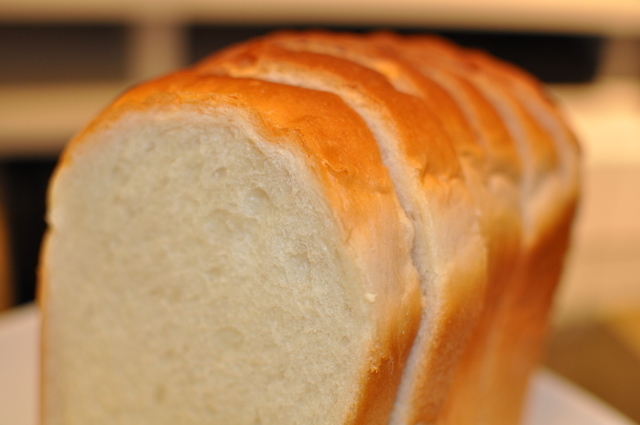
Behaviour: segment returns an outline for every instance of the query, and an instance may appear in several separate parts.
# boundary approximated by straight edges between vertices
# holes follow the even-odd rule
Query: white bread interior
[[[124,104],[107,113],[100,124],[75,141],[56,175],[50,196],[49,231],[44,255],[45,365],[45,424],[121,424],[385,423],[419,319],[421,299],[409,253],[412,235],[375,150],[366,157],[342,154],[339,161],[308,159],[303,149],[320,157],[312,143],[305,143],[305,133],[282,134],[276,144],[263,127],[266,113],[224,99],[194,106],[187,100],[178,105],[149,103],[145,94],[141,112]],[[365,147],[366,129],[355,117],[345,116],[338,99],[327,99],[334,109],[360,138]],[[333,140],[319,140],[329,146],[353,142],[340,134]],[[347,183],[356,186],[357,192],[330,176],[347,171]],[[354,159],[365,162],[359,176]],[[309,111],[299,104],[299,117]],[[323,135],[330,138],[337,132],[325,131]],[[167,87],[156,91],[166,96]]]

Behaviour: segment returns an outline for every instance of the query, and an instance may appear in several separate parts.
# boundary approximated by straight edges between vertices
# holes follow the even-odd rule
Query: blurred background
[[[281,28],[320,28],[355,31],[387,29],[408,33],[440,33],[463,45],[483,49],[524,67],[543,80],[564,109],[584,145],[584,193],[569,262],[557,299],[546,365],[640,422],[640,208],[640,2],[629,0],[541,0],[534,2],[451,0],[308,0],[233,0],[3,0],[0,4],[0,311],[34,302],[37,260],[44,225],[44,201],[47,182],[63,145],[115,96],[132,84],[188,64],[225,45]]]

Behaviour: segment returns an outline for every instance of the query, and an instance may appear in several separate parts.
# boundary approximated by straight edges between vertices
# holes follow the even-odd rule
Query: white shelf
[[[494,0],[316,0],[237,0],[233,1],[189,0],[3,0],[0,4],[0,15],[4,21],[28,21],[156,22],[171,23],[200,22],[230,24],[272,24],[277,25],[308,24],[382,25],[453,28],[543,31],[588,33],[621,36],[640,35],[640,2],[633,0],[548,0],[526,1]]]
[[[0,156],[15,155],[42,155],[57,154],[71,136],[81,129],[126,87],[126,83],[93,83],[89,84],[38,84],[18,86],[0,86]]]

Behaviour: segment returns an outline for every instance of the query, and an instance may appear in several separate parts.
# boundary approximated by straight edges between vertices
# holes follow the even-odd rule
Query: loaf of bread
[[[43,424],[48,425],[103,424],[518,424],[527,382],[540,357],[552,294],[560,275],[579,189],[579,147],[553,104],[532,76],[482,53],[464,50],[441,39],[423,36],[402,37],[388,33],[356,35],[315,32],[282,32],[230,47],[185,70],[133,88],[118,99],[69,144],[54,175],[49,194],[48,224],[41,263],[40,301],[43,313]]]

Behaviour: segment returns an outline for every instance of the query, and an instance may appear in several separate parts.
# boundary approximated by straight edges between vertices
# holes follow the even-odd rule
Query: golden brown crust
[[[38,424],[43,425],[46,423],[45,412],[50,411],[46,404],[48,397],[48,386],[52,382],[48,382],[49,376],[49,371],[46,362],[48,358],[49,349],[48,344],[48,327],[49,323],[48,298],[48,278],[47,273],[48,267],[46,263],[47,259],[46,252],[50,232],[46,231],[43,237],[39,255],[40,261],[38,265],[37,272],[36,303],[41,319],[39,334],[40,346],[39,371],[41,377],[39,384]]]
[[[558,282],[562,259],[566,249],[577,193],[577,149],[573,138],[535,80],[523,72],[477,52],[469,53],[443,40],[432,37],[415,37],[407,44],[413,44],[412,53],[428,66],[442,67],[483,91],[502,112],[503,119],[508,120],[511,116],[511,133],[519,139],[521,160],[526,165],[524,179],[521,184],[523,219],[528,222],[521,254],[512,276],[498,289],[495,279],[488,287],[486,314],[481,317],[481,321],[463,361],[445,412],[438,422],[447,424],[482,423],[515,423],[519,417],[527,379],[538,362],[550,303],[550,295]],[[389,43],[399,42],[392,35],[384,35]],[[548,199],[535,201],[541,195]]]
[[[484,307],[472,336],[460,362],[449,399],[470,390],[464,383],[471,381],[475,383],[472,393],[481,395],[484,391],[481,380],[484,345],[488,335],[495,330],[495,311],[508,282],[519,251],[520,231],[519,209],[515,189],[519,183],[520,163],[513,141],[497,113],[478,91],[464,80],[443,69],[431,67],[406,55],[400,44],[393,44],[379,35],[374,37],[386,50],[412,64],[425,82],[416,77],[416,83],[422,90],[422,96],[438,106],[442,116],[449,127],[460,125],[451,116],[458,113],[446,105],[446,96],[454,96],[458,106],[466,112],[465,119],[472,123],[475,130],[475,143],[483,148],[484,158],[471,156],[468,160],[475,173],[481,176],[483,187],[473,187],[483,214],[483,231],[488,247],[489,258],[488,283],[484,299]],[[471,399],[467,396],[462,396],[466,403],[463,411],[473,418],[482,406],[472,403],[480,398]],[[437,97],[432,94],[434,90],[424,83],[438,81],[448,92]],[[490,181],[500,177],[508,187],[497,186]],[[458,145],[458,154],[462,159],[469,151]]]
[[[224,52],[220,57],[214,56],[196,65],[196,71],[205,74],[221,74],[228,73],[237,76],[269,72],[269,66],[286,66],[287,72],[313,73],[319,77],[333,80],[330,84],[341,85],[349,84],[348,89],[358,92],[369,99],[372,105],[379,104],[378,112],[396,127],[401,137],[397,139],[403,143],[401,148],[412,161],[421,174],[429,174],[444,179],[458,178],[461,172],[457,158],[433,111],[418,99],[398,92],[379,74],[354,63],[332,56],[305,51],[292,52],[276,44],[255,42]]]
[[[515,94],[475,63],[467,60],[467,55],[462,49],[445,44],[442,40],[429,37],[414,37],[402,41],[404,49],[417,60],[426,65],[444,69],[459,76],[468,81],[479,90],[493,105],[500,112],[501,118],[507,126],[513,126],[510,130],[514,139],[527,138],[536,142],[527,144],[522,142],[519,148],[521,157],[526,157],[523,166],[529,168],[531,175],[538,179],[552,174],[558,166],[558,153],[550,136],[540,128],[540,124],[533,118],[523,105],[515,99]],[[508,120],[506,114],[511,114],[517,118],[513,123]],[[401,42],[395,38],[390,41],[396,44]],[[525,127],[520,130],[516,127]]]

